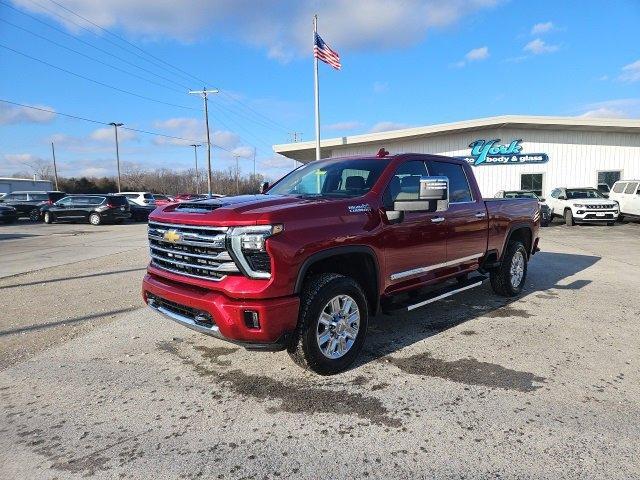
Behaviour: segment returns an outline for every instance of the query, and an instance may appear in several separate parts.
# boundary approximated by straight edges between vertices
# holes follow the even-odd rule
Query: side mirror
[[[260,193],[263,194],[267,192],[269,188],[269,182],[262,182],[260,186]]]
[[[544,202],[547,200],[543,197],[539,197],[539,202]]]
[[[394,202],[394,211],[420,211],[427,212],[447,210],[449,201],[449,182],[448,177],[440,176],[429,176],[420,178],[419,195],[418,199],[412,200],[402,200]]]

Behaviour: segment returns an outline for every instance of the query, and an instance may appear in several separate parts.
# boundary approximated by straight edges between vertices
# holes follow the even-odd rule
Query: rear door
[[[624,196],[625,202],[626,213],[633,215],[640,215],[640,187],[639,182],[629,182],[626,187]]]
[[[487,249],[488,221],[484,200],[478,195],[475,196],[463,165],[457,163],[437,160],[429,160],[428,164],[430,175],[447,177],[449,181],[450,200],[448,209],[443,214],[445,220],[447,240],[446,253],[447,267],[452,269],[469,267],[485,254]]]
[[[383,234],[383,245],[385,245],[385,257],[386,269],[389,274],[385,281],[389,292],[396,291],[415,286],[435,278],[437,269],[446,261],[446,230],[441,213],[413,212],[404,212],[403,220],[392,223],[385,222]],[[383,195],[384,210],[393,210],[393,202],[399,200],[418,199],[420,178],[427,175],[426,165],[424,161],[408,161],[398,166]]]

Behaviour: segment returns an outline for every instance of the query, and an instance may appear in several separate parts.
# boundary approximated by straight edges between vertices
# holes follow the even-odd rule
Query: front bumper
[[[176,322],[195,331],[238,344],[250,349],[279,350],[286,348],[290,337],[297,325],[299,305],[299,298],[295,296],[290,297],[266,299],[232,299],[218,292],[190,285],[170,282],[160,277],[148,274],[143,279],[143,297],[149,307]],[[245,323],[245,312],[256,312],[259,320],[259,328],[252,328]]]
[[[616,221],[619,214],[619,210],[598,210],[578,209],[573,211],[573,217],[576,222],[609,222]]]

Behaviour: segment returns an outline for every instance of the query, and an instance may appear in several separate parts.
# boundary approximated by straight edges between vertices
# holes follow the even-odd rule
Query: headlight
[[[270,269],[270,265],[267,267],[270,261],[266,252],[266,242],[267,238],[282,232],[285,227],[280,224],[275,225],[263,225],[240,227],[233,227],[228,233],[229,242],[231,247],[231,252],[243,273],[252,278],[270,278],[271,274]],[[254,258],[257,253],[262,257],[268,257],[258,259]]]

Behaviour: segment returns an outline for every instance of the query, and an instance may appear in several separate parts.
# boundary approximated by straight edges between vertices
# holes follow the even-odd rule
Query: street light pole
[[[213,93],[219,93],[219,90],[215,89],[208,90],[204,87],[203,90],[197,91],[189,91],[188,94],[194,94],[201,95],[204,101],[205,121],[206,128],[207,146],[207,165],[208,195],[211,199],[212,193],[212,181],[211,158],[211,147],[210,134],[208,112],[208,94]]]
[[[233,154],[234,158],[235,156],[236,164],[236,188],[237,192],[236,192],[239,196],[239,164],[238,159],[239,161],[239,155],[237,154]]]
[[[118,193],[122,192],[121,191],[121,183],[120,164],[119,155],[118,132],[118,127],[123,126],[123,123],[119,123],[111,122],[110,125],[114,126],[115,136],[116,151],[117,163],[117,181]]]
[[[197,148],[202,146],[200,145],[202,144],[193,144],[189,146],[195,147],[194,148],[195,162],[195,167],[196,187],[196,194],[199,194],[199,182],[198,165]]]
[[[51,142],[54,172],[55,188],[57,192],[59,190],[58,181],[58,176],[57,169],[55,151],[54,144],[55,143]]]

